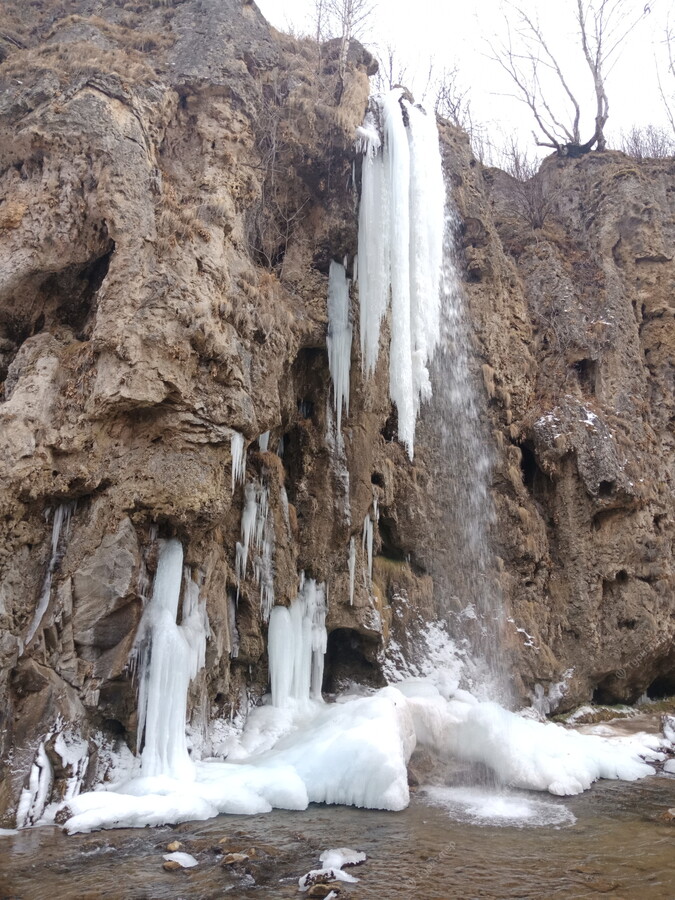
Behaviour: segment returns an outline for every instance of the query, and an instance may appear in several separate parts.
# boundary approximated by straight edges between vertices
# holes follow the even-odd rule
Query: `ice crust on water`
[[[360,335],[363,370],[368,376],[373,372],[378,358],[381,321],[391,306],[390,395],[398,410],[398,435],[413,458],[415,425],[421,402],[432,394],[428,366],[440,337],[441,300],[440,295],[445,225],[445,192],[435,118],[402,98],[402,89],[398,88],[386,94],[373,98],[364,125],[357,132],[357,147],[363,154],[358,243],[358,276],[360,307]]]
[[[330,372],[333,385],[334,406],[337,419],[337,430],[340,434],[342,412],[349,413],[350,372],[352,336],[352,326],[350,319],[349,283],[344,266],[331,259],[329,270],[328,293],[328,327],[327,344]]]

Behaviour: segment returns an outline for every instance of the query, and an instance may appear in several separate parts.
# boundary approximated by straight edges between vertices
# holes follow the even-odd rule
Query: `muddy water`
[[[489,804],[452,804],[454,820],[443,806],[432,806],[424,793],[418,792],[404,813],[386,813],[316,805],[303,812],[278,812],[256,817],[222,817],[207,822],[144,830],[122,830],[70,837],[54,828],[32,829],[0,838],[0,898],[31,900],[86,900],[90,898],[128,898],[132,900],[298,897],[297,877],[317,866],[320,850],[341,845],[367,851],[368,862],[351,871],[361,879],[357,885],[345,885],[340,898],[390,898],[529,900],[608,897],[625,900],[675,900],[675,825],[664,822],[659,816],[675,803],[675,777],[655,776],[637,783],[601,782],[582,796],[560,800],[520,792]],[[195,869],[172,873],[162,870],[162,854],[171,840],[177,840],[200,861]],[[233,867],[221,865],[224,852],[252,851],[250,861]],[[530,827],[542,812],[550,822],[553,803],[554,819],[564,824]],[[509,824],[511,813],[521,817],[519,825]]]

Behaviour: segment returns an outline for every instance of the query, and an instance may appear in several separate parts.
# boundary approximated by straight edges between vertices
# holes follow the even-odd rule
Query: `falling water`
[[[356,145],[363,152],[358,273],[361,310],[360,330],[364,374],[374,371],[379,351],[380,324],[391,298],[390,395],[398,410],[398,436],[413,456],[416,421],[422,401],[431,401],[422,421],[428,451],[435,462],[435,482],[443,523],[434,552],[433,575],[442,592],[452,634],[469,635],[474,649],[469,674],[472,687],[494,699],[507,700],[509,692],[501,656],[499,634],[502,604],[488,535],[493,516],[489,487],[490,469],[488,434],[480,418],[477,389],[470,370],[469,332],[454,257],[455,216],[446,197],[435,119],[403,99],[401,89],[373,98]],[[364,551],[372,546],[372,523],[367,515],[363,533]],[[438,345],[444,349],[435,355],[432,377],[428,367]]]

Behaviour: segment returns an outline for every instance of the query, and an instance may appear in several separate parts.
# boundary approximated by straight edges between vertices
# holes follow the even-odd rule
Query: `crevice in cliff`
[[[323,684],[323,691],[327,693],[336,693],[354,682],[381,688],[386,683],[377,659],[377,644],[368,640],[353,628],[337,628],[328,635]]]
[[[30,338],[44,331],[58,334],[64,329],[71,333],[74,339],[80,342],[89,340],[93,326],[97,294],[106,278],[115,247],[114,241],[108,241],[106,251],[83,264],[68,265],[60,271],[33,275],[16,285],[9,295],[0,300],[0,384],[6,380],[11,365],[22,345]]]

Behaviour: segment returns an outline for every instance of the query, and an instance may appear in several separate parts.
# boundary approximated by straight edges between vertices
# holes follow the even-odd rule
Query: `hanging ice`
[[[402,89],[372,99],[372,106],[358,135],[357,148],[363,152],[362,185],[359,215],[358,264],[361,350],[365,374],[371,374],[378,358],[380,323],[391,303],[390,396],[398,410],[398,435],[413,458],[415,425],[421,401],[428,398],[431,392],[428,365],[440,337],[440,284],[443,260],[444,213],[445,193],[435,119],[402,98]],[[383,133],[383,142],[378,135],[378,119]]]
[[[379,521],[378,498],[374,496],[372,519],[370,512],[364,518],[362,534],[362,546],[366,559],[367,565],[368,581],[372,582],[373,560],[373,546],[374,524]],[[365,580],[365,572],[364,574],[364,582]]]
[[[205,661],[205,650],[208,626],[204,604],[200,602],[198,586],[190,579],[186,581],[182,611],[182,624],[176,624],[183,566],[183,549],[179,540],[160,541],[160,551],[151,600],[146,608],[141,626],[141,644],[139,665],[140,677],[138,708],[138,747],[144,741],[141,759],[141,772],[143,776],[163,775],[188,781],[194,777],[194,766],[188,754],[185,729],[188,687]]]
[[[326,603],[324,586],[311,579],[305,579],[303,572],[298,596],[289,607],[275,606],[271,611],[269,622],[268,643],[269,665],[273,706],[284,708],[309,699],[320,700],[327,638],[325,623]]]
[[[233,431],[231,438],[231,468],[232,494],[238,483],[243,483],[245,479],[246,461],[246,452],[243,435]]]
[[[344,266],[332,260],[329,269],[328,294],[328,330],[327,343],[330,372],[333,384],[334,404],[337,417],[337,430],[340,434],[342,410],[347,414],[349,409],[350,370],[352,335],[352,325],[350,321],[349,285]]]
[[[350,606],[352,606],[354,598],[355,576],[356,554],[356,547],[353,535],[350,539],[349,548],[348,564],[349,578],[349,588]]]
[[[260,452],[266,452],[268,451],[270,435],[270,431],[266,431],[258,437],[258,444]]]
[[[24,647],[30,643],[37,631],[48,608],[51,592],[53,574],[59,559],[58,549],[61,532],[64,525],[67,533],[69,528],[70,520],[75,504],[70,502],[58,505],[54,514],[51,542],[51,554],[47,570],[36,609],[25,639]]]
[[[236,544],[236,557],[235,566],[237,578],[237,593],[241,582],[246,576],[247,566],[250,549],[254,550],[253,565],[254,580],[261,587],[261,604],[264,620],[268,620],[270,611],[274,603],[274,569],[273,562],[275,539],[273,523],[269,511],[269,492],[267,486],[259,482],[246,484],[244,495],[244,508],[242,512],[241,529],[242,540]]]

